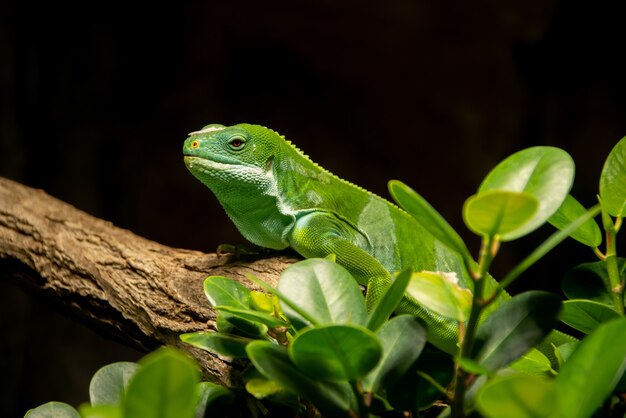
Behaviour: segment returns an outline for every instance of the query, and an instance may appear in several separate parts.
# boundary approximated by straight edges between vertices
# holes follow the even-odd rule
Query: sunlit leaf
[[[298,334],[289,347],[289,354],[293,362],[310,377],[323,380],[350,380],[361,378],[373,369],[381,358],[382,350],[380,343],[374,334],[366,328],[347,325],[328,325],[308,329]]]
[[[99,369],[93,376],[90,382],[89,388],[90,400],[92,406],[103,404],[109,404],[111,405],[119,403],[124,390],[126,389],[131,378],[139,367],[137,363],[129,362],[117,362],[105,366]]]
[[[584,333],[589,334],[601,324],[619,316],[611,307],[601,303],[589,300],[569,300],[564,302],[563,307],[563,314],[561,320],[566,324]]]
[[[549,223],[558,229],[562,229],[586,213],[587,209],[568,193],[563,203],[559,208],[548,220]],[[592,219],[590,219],[570,234],[570,237],[590,247],[598,247],[602,241],[602,233],[597,223]]]
[[[478,235],[487,236],[499,236],[503,242],[520,236],[518,230],[527,229],[526,225],[534,216],[539,206],[538,202],[531,194],[523,192],[515,192],[500,190],[491,190],[481,192],[467,199],[463,208],[463,217],[468,228]]]
[[[194,418],[198,397],[196,386],[200,379],[198,368],[193,361],[183,354],[172,349],[162,349],[149,354],[140,361],[140,367],[136,372],[130,382],[123,403],[123,412],[125,417],[159,418]]]
[[[26,413],[25,418],[81,418],[78,412],[75,408],[65,403],[61,402],[49,402],[30,410]]]
[[[479,192],[484,192],[488,190],[502,190],[531,193],[540,204],[532,218],[522,227],[514,230],[502,236],[502,240],[509,241],[525,235],[542,225],[556,212],[568,194],[572,184],[575,170],[574,163],[568,153],[561,149],[553,147],[538,146],[522,150],[511,155],[496,166],[485,178],[479,188]]]
[[[436,238],[466,258],[471,259],[471,255],[462,239],[458,234],[442,216],[420,195],[408,186],[397,180],[391,180],[388,185],[390,193],[396,202],[406,211],[410,214],[427,230]]]
[[[254,340],[249,338],[231,335],[218,332],[194,332],[180,335],[181,340],[196,347],[200,348],[213,353],[235,358],[240,357],[248,357],[244,347]]]
[[[562,400],[560,418],[577,418],[590,417],[595,410],[599,407],[611,392],[620,379],[626,368],[626,318],[619,318],[601,325],[584,339],[561,368],[556,378],[559,395]]]
[[[623,137],[615,146],[609,154],[604,164],[600,179],[599,191],[603,207],[610,215],[617,217],[622,217],[625,215],[626,195],[626,137]]]
[[[499,376],[487,383],[480,391],[477,396],[476,405],[482,415],[488,418],[550,418],[555,417],[559,410],[559,403],[558,394],[552,381],[540,376],[521,373],[517,374]]]
[[[281,275],[278,286],[279,291],[320,324],[336,323],[350,323],[360,325],[365,325],[367,318],[364,298],[357,283],[347,270],[337,264],[325,259],[312,258],[290,265]],[[300,328],[310,323],[282,301],[281,306],[285,315],[293,325]]]
[[[469,290],[460,286],[456,277],[455,273],[448,273],[423,271],[413,273],[406,292],[421,305],[444,317],[455,319],[459,321],[465,321],[469,316],[472,300],[472,295]]]

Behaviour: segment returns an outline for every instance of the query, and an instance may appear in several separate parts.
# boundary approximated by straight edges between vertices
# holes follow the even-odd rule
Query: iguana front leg
[[[353,228],[331,213],[321,212],[309,212],[297,220],[290,234],[289,241],[292,248],[305,257],[324,257],[330,254],[335,254],[337,263],[347,269],[359,283],[367,286],[366,305],[370,312],[393,281],[391,275],[378,260],[354,243],[355,238]],[[408,313],[419,317],[427,324],[429,341],[439,348],[451,354],[455,354],[458,349],[457,343],[458,335],[458,325],[455,321],[444,318],[421,306],[409,296],[405,296],[395,313]]]

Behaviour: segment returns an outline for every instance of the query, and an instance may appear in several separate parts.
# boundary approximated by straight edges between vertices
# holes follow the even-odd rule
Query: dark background
[[[541,0],[464,2],[403,0],[379,2],[335,1],[307,2],[273,1],[135,3],[87,2],[71,6],[56,2],[0,2],[0,175],[41,189],[90,213],[166,245],[212,252],[219,243],[243,241],[210,193],[185,170],[180,150],[187,133],[210,123],[256,122],[280,131],[328,170],[386,197],[386,181],[398,177],[420,191],[474,246],[478,243],[463,226],[460,214],[463,201],[474,191],[487,171],[508,154],[531,145],[554,145],[568,150],[578,165],[573,194],[586,205],[593,205],[603,160],[615,143],[626,134],[626,80],[622,60],[624,53],[623,11],[599,2]],[[87,381],[96,369],[107,362],[138,359],[142,354],[105,339],[0,280],[3,386],[0,416],[22,416],[26,409],[54,399],[76,405],[87,400]],[[587,248],[569,242],[524,276],[522,286],[557,289],[560,276],[577,261],[594,260]],[[503,248],[495,269],[501,272],[529,251],[551,231],[546,229]]]

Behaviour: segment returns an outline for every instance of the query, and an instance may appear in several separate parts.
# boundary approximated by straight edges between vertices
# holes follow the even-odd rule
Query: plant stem
[[[611,293],[613,298],[614,310],[623,317],[625,315],[624,304],[624,284],[621,279],[618,268],[616,254],[617,256],[616,239],[617,231],[621,225],[621,218],[618,218],[618,222],[614,224],[611,220],[603,222],[606,233],[606,253],[605,262],[611,288]]]
[[[484,236],[482,241],[478,264],[477,268],[470,272],[474,283],[472,306],[465,333],[461,346],[460,357],[471,358],[472,351],[480,317],[483,309],[486,305],[483,296],[484,278],[492,261],[496,254],[499,247],[499,239],[496,237]],[[452,418],[460,418],[464,417],[464,401],[467,385],[467,379],[471,374],[462,369],[458,361],[456,364],[456,376],[455,389],[451,407]]]

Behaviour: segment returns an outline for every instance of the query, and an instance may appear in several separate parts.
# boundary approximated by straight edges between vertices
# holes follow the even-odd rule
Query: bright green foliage
[[[444,317],[454,319],[458,321],[465,321],[468,319],[472,301],[472,293],[467,289],[459,286],[455,273],[439,273],[422,271],[413,273],[407,288],[406,292],[419,303],[434,312]]]
[[[566,324],[586,334],[590,333],[601,324],[619,316],[611,307],[605,304],[585,299],[572,299],[564,302],[563,309],[562,321]]]
[[[381,358],[382,350],[380,342],[372,332],[362,327],[346,325],[325,325],[303,330],[297,335],[291,343],[289,349],[289,354],[294,364],[309,376],[315,379],[336,381],[361,379],[371,371]]]
[[[389,191],[394,200],[405,210],[411,215],[434,236],[447,246],[455,250],[466,259],[472,259],[471,255],[462,239],[459,235],[450,225],[422,196],[405,184],[397,180],[391,180],[388,185]]]
[[[81,417],[77,411],[71,406],[65,403],[59,402],[49,402],[27,412],[25,417],[32,418],[79,418]]]
[[[567,226],[586,213],[587,209],[574,198],[570,195],[568,195],[561,206],[548,220],[549,223],[558,229],[563,229]],[[602,241],[602,235],[599,226],[593,219],[590,219],[569,235],[583,244],[593,248],[598,247]]]
[[[207,382],[199,383],[199,371],[197,365],[185,355],[173,349],[160,349],[143,358],[139,364],[124,362],[111,364],[103,367],[95,373],[90,384],[90,403],[79,406],[80,415],[72,406],[56,402],[45,404],[27,413],[28,418],[49,418],[53,417],[64,418],[183,418],[202,417],[223,411],[224,399],[230,396],[232,404],[232,394],[230,390]]]
[[[518,374],[500,376],[485,385],[477,399],[477,407],[484,416],[490,418],[551,418],[556,416],[554,411],[558,411],[559,401],[553,382],[544,377],[522,373]]]
[[[515,192],[500,190],[489,190],[467,198],[463,210],[463,216],[466,224],[474,233],[484,236],[499,237],[503,242],[517,237],[516,231],[522,229],[533,217],[537,211],[539,203],[531,194],[522,192]]]
[[[625,215],[626,198],[626,137],[624,137],[614,147],[607,158],[601,174],[599,186],[599,193],[604,209],[611,215],[617,217],[621,217]]]
[[[286,298],[308,314],[316,324],[350,324],[365,325],[367,320],[367,313],[362,293],[349,272],[337,264],[329,261],[305,260],[289,267],[281,275],[278,287],[282,297],[281,308],[290,321],[298,328],[309,325],[309,321],[302,317],[286,304],[284,298]]]
[[[104,404],[112,405],[120,402],[122,393],[127,389],[131,377],[136,373],[138,366],[136,363],[128,362],[117,362],[105,366],[98,370],[92,377],[89,388],[90,401],[93,406]]]
[[[530,221],[523,227],[502,235],[501,240],[508,241],[526,235],[545,223],[559,208],[569,192],[574,178],[574,164],[569,154],[559,148],[538,146],[529,148],[515,153],[498,164],[485,178],[479,188],[479,194],[489,190],[501,190],[531,193],[537,200],[540,206]]]
[[[123,416],[128,417],[159,418],[176,418],[193,417],[198,400],[195,387],[199,382],[199,373],[195,364],[187,357],[175,351],[167,350],[159,350],[145,357],[140,363],[140,367],[129,384],[122,406]]]

